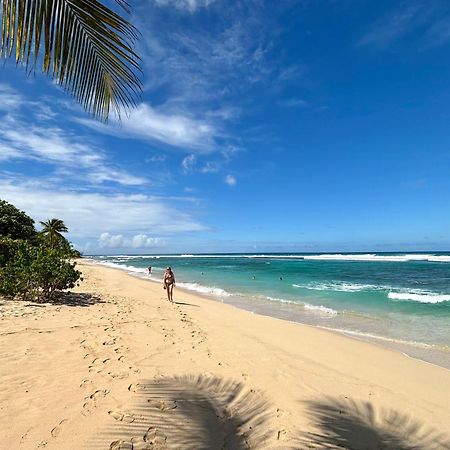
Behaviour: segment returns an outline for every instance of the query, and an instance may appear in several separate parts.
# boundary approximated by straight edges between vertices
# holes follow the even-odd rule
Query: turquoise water
[[[450,367],[450,253],[409,254],[403,253],[355,254],[190,255],[135,256],[129,255],[92,257],[97,261],[107,265],[119,266],[140,276],[146,276],[146,269],[150,264],[153,268],[151,278],[161,279],[165,266],[171,266],[176,274],[178,286],[211,296],[219,300],[259,313],[318,326],[339,330],[353,335],[386,343],[408,353]],[[431,352],[436,353],[432,359],[426,357]],[[181,298],[180,291],[175,297]]]

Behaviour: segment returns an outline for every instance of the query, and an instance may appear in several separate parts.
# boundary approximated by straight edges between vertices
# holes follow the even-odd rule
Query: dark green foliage
[[[32,240],[36,235],[36,231],[34,227],[34,220],[25,213],[6,201],[0,199],[0,236],[6,236],[15,239],[19,239]]]
[[[10,249],[14,249],[13,254],[0,269],[0,295],[16,298],[20,298],[32,300],[50,300],[56,291],[74,288],[82,273],[75,269],[75,264],[68,260],[69,256],[64,249],[57,247],[55,248],[43,245],[36,246],[22,240],[10,241],[5,244]]]
[[[12,239],[8,237],[0,237],[0,268],[5,266],[7,262],[11,259],[18,250],[18,246],[21,241]]]
[[[38,301],[45,300],[51,300],[55,292],[73,288],[81,278],[81,272],[75,269],[75,263],[70,262],[70,258],[82,257],[80,253],[72,247],[69,241],[60,233],[69,231],[61,219],[52,219],[45,222],[41,222],[44,227],[43,232],[37,233],[34,227],[34,221],[22,211],[5,201],[0,200],[0,296],[25,299]]]
[[[72,258],[82,258],[82,253],[78,250],[72,247],[71,246],[69,256]]]

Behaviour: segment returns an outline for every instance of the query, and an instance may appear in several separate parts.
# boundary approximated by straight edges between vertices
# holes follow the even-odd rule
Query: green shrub
[[[69,261],[66,250],[58,247],[54,248],[43,245],[36,246],[22,240],[2,240],[9,254],[4,265],[0,266],[0,295],[16,298],[20,298],[39,301],[44,300],[49,300],[53,297],[55,292],[75,287],[82,273],[75,269],[75,263]]]

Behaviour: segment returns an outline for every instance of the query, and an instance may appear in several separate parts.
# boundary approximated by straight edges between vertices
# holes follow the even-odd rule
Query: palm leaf
[[[90,113],[102,120],[108,120],[111,108],[120,116],[120,110],[135,107],[142,90],[142,85],[138,75],[140,71],[140,59],[132,47],[138,35],[136,29],[118,14],[96,0],[1,0],[1,33],[0,54],[4,57],[14,57],[17,64],[23,64],[28,68],[35,69],[41,59],[43,73],[48,74],[67,91]],[[126,11],[129,7],[125,0],[115,0]]]

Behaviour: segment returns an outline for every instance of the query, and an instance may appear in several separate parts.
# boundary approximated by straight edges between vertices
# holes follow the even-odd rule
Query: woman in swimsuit
[[[173,288],[175,285],[175,277],[171,267],[167,267],[167,268],[164,273],[163,279],[164,289],[166,289],[168,298],[169,302],[173,302]]]

